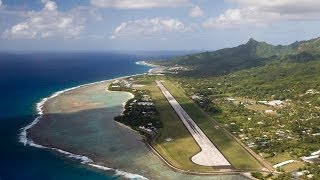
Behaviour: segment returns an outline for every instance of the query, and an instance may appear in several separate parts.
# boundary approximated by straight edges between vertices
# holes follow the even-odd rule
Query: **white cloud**
[[[275,19],[281,18],[281,15],[271,12],[260,12],[257,8],[253,7],[248,7],[250,8],[236,9],[229,9],[227,10],[222,14],[220,16],[211,18],[206,21],[202,24],[206,27],[213,28],[230,28],[241,25],[247,25],[252,24],[258,26],[262,26],[266,25],[271,22]]]
[[[191,17],[200,17],[204,16],[204,12],[202,10],[199,6],[195,6],[190,10],[189,15]]]
[[[0,8],[2,5],[2,0],[0,0]]]
[[[53,11],[57,10],[57,4],[55,2],[51,1],[47,1],[45,4],[44,10]]]
[[[230,28],[247,25],[260,26],[270,25],[268,24],[275,23],[285,21],[297,21],[316,20],[320,20],[320,1],[310,0],[267,0],[228,0],[228,1],[236,3],[241,7],[233,9],[228,9],[224,12],[218,16],[210,18],[202,24],[204,27],[215,28]]]
[[[190,0],[91,0],[91,4],[97,7],[106,8],[128,9],[146,9],[153,8],[170,7],[174,7],[190,5],[191,3],[188,1]]]
[[[131,36],[146,36],[159,35],[167,33],[180,33],[187,32],[191,30],[191,28],[186,26],[180,21],[176,19],[168,18],[155,18],[151,19],[144,19],[132,21],[124,22],[119,26],[115,29],[113,35],[110,37],[113,39],[118,37]]]
[[[57,4],[52,1],[42,1],[44,4],[44,8],[39,11],[30,11],[26,13],[26,17],[25,21],[19,23],[6,30],[3,34],[4,37],[9,38],[20,38],[24,39],[41,38],[55,37],[70,38],[78,38],[84,30],[84,25],[83,19],[76,15],[76,13],[70,12],[61,12],[57,10]]]

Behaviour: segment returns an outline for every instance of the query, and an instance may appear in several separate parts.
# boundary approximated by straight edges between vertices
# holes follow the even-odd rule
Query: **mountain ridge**
[[[167,66],[171,66],[178,65],[186,67],[192,70],[182,74],[186,75],[188,72],[190,76],[197,75],[205,76],[212,75],[218,75],[225,74],[239,70],[254,67],[261,66],[271,61],[303,62],[310,61],[320,58],[320,38],[316,38],[304,41],[297,41],[288,45],[272,45],[265,42],[259,42],[252,38],[251,38],[244,44],[230,48],[225,48],[215,51],[199,53],[177,57],[172,59],[158,62],[156,64]]]

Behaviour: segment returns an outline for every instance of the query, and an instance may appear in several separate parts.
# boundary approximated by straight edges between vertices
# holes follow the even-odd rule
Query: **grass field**
[[[235,168],[240,169],[261,169],[262,167],[260,163],[237,142],[222,129],[216,126],[216,122],[214,121],[193,102],[190,98],[186,96],[182,89],[178,87],[169,81],[165,80],[164,84],[171,93],[181,105],[193,119],[204,132],[208,137],[217,147],[224,155]]]
[[[272,157],[268,158],[266,159],[274,165],[288,160],[289,160],[293,159],[292,158],[289,153],[280,153],[282,154],[278,154]]]
[[[196,154],[201,150],[189,132],[174,111],[159,89],[156,85],[153,77],[143,76],[138,79],[142,85],[143,84],[147,85],[140,89],[146,89],[150,91],[151,95],[156,107],[160,114],[160,118],[164,126],[160,131],[159,135],[151,144],[161,155],[168,162],[175,167],[185,170],[195,171],[200,172],[211,172],[216,169],[212,167],[207,167],[194,164],[191,160],[191,157]],[[172,138],[173,140],[169,142],[166,141],[167,138]]]
[[[281,167],[285,172],[291,172],[296,171],[300,168],[304,167],[304,163],[302,162],[295,162],[293,163],[292,163],[285,165]]]

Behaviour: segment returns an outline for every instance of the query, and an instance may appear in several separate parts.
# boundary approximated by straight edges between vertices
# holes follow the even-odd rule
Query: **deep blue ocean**
[[[146,72],[150,67],[135,65],[136,60],[152,58],[158,59],[169,56],[161,54],[165,52],[148,54],[140,53],[137,55],[114,53],[78,53],[0,53],[0,139],[0,180],[19,179],[75,179],[79,180],[86,179],[114,179],[113,175],[108,175],[101,171],[90,169],[86,166],[82,166],[76,161],[71,160],[60,154],[50,151],[36,148],[24,145],[18,142],[18,134],[21,128],[33,121],[36,116],[35,104],[43,98],[48,96],[56,91],[61,90],[82,84],[128,75]],[[177,55],[173,53],[171,56]]]

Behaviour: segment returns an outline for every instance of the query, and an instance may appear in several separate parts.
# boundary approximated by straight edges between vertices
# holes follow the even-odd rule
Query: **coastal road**
[[[191,159],[195,164],[206,166],[214,166],[227,167],[231,167],[231,165],[221,153],[203,132],[193,120],[187,113],[180,105],[167,89],[164,86],[161,81],[156,81],[156,83],[159,88],[177,114],[193,137],[201,149],[201,150],[198,154],[194,155]]]

